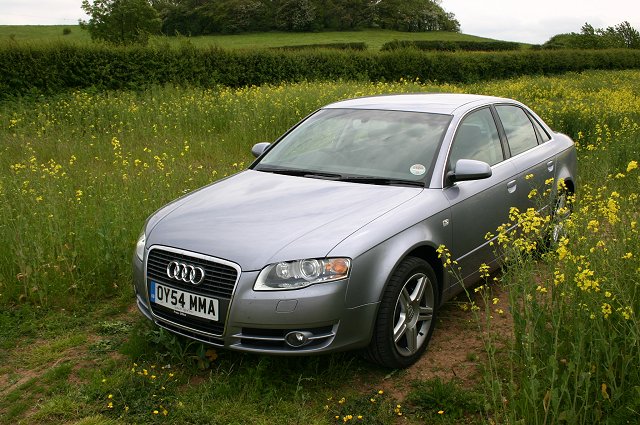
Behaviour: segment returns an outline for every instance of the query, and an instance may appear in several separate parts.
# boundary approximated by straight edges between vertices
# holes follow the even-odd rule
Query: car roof
[[[517,103],[510,99],[489,96],[469,94],[420,93],[404,94],[372,96],[353,99],[333,103],[324,107],[326,109],[337,109],[341,108],[350,109],[365,109],[388,110],[435,113],[446,114],[452,114],[459,109],[467,110],[484,104],[495,103]]]

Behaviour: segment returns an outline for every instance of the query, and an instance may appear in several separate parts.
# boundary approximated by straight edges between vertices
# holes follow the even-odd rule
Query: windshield
[[[449,115],[425,113],[379,110],[339,109],[322,109],[309,117],[289,133],[267,152],[254,169],[268,171],[300,171],[337,176],[342,178],[355,176],[423,182],[428,177],[438,148],[451,119]]]

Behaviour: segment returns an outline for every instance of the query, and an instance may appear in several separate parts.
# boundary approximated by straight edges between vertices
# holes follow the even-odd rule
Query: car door
[[[507,222],[509,209],[518,202],[518,197],[516,181],[517,170],[511,161],[504,161],[505,156],[504,149],[493,114],[489,106],[468,113],[461,121],[456,131],[449,154],[448,169],[452,170],[458,159],[472,159],[487,162],[491,167],[492,175],[485,179],[458,182],[445,185],[444,194],[450,203],[451,215],[452,242],[449,248],[461,269],[462,276],[468,283],[474,281],[481,263],[492,264],[495,260],[494,248],[485,237],[488,232],[495,233],[498,226]]]
[[[518,172],[516,182],[519,187],[518,194],[519,199],[518,204],[520,211],[532,208],[539,210],[546,208],[550,201],[550,194],[544,195],[545,191],[552,187],[547,183],[550,178],[555,178],[555,160],[553,147],[551,143],[545,143],[551,139],[546,132],[527,111],[518,105],[494,105],[505,136],[513,163]]]

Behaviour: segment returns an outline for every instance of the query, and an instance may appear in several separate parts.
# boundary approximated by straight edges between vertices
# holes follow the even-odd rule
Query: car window
[[[537,137],[532,123],[523,109],[515,106],[505,105],[497,105],[496,108],[506,134],[507,139],[512,157],[538,145]]]
[[[502,148],[496,125],[491,112],[489,108],[484,108],[471,113],[466,116],[459,126],[455,136],[451,150],[449,162],[451,169],[459,159],[470,159],[483,161],[491,165],[495,165],[504,159]]]
[[[540,143],[548,142],[551,138],[547,132],[539,123],[536,119],[532,117],[531,119],[534,124],[534,125],[538,132],[538,134],[540,138]]]

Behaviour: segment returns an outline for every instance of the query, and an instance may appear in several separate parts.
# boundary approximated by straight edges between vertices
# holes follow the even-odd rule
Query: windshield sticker
[[[410,172],[414,175],[419,176],[425,174],[426,170],[426,168],[424,165],[420,164],[415,164],[410,167]]]

